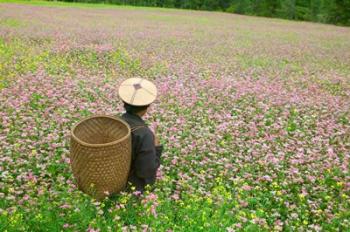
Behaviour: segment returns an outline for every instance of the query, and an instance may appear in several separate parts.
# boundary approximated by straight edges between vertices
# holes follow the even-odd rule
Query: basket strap
[[[140,125],[142,126],[136,126],[131,128],[131,132],[133,132],[141,128],[142,128],[146,127],[144,126]]]

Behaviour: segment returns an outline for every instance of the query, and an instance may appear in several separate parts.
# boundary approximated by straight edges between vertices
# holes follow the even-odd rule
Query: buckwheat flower
[[[156,194],[152,193],[150,193],[147,197],[148,200],[152,201],[157,199],[158,198]]]
[[[239,199],[239,203],[241,207],[247,207],[248,206],[248,202],[240,200]]]
[[[262,181],[263,180],[270,182],[272,181],[271,177],[268,175],[266,175],[262,177]]]
[[[176,165],[177,161],[177,159],[173,159],[171,162],[172,165]]]
[[[248,185],[244,185],[243,187],[242,185],[242,189],[246,191],[250,191],[252,188],[252,187]]]
[[[138,196],[139,196],[141,195],[141,191],[135,191],[134,190],[133,195]]]
[[[100,232],[100,229],[96,229],[96,230],[92,228],[88,228],[87,232]]]
[[[179,200],[180,198],[179,199],[179,194],[176,193],[172,195],[171,198],[175,200]]]
[[[157,218],[158,214],[157,216],[156,207],[156,205],[152,204],[154,205],[151,205],[150,211],[155,218]]]
[[[63,209],[67,209],[71,208],[71,206],[67,204],[64,204],[59,207]]]
[[[143,230],[141,231],[145,232],[148,231],[149,226],[145,224],[142,224],[141,227]]]
[[[101,205],[101,202],[97,201],[93,199],[92,198],[93,204],[93,205],[97,206]]]
[[[104,213],[102,209],[99,209],[97,212],[98,215],[103,215],[103,213]]]

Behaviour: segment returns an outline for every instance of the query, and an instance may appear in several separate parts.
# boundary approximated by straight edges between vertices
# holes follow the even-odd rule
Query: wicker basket
[[[126,122],[118,118],[101,115],[87,118],[81,121],[74,126],[71,132],[71,140],[70,155],[72,170],[78,184],[79,189],[99,200],[104,198],[107,193],[117,193],[125,188],[130,168],[131,160],[131,135],[130,128]]]

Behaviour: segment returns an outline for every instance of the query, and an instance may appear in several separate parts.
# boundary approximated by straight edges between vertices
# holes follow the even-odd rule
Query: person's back
[[[156,174],[160,164],[160,158],[162,151],[162,147],[153,133],[142,119],[142,116],[146,113],[149,106],[155,99],[156,95],[156,88],[152,83],[146,80],[138,78],[131,78],[122,83],[121,87],[119,89],[119,95],[124,102],[124,107],[127,112],[121,116],[129,125],[131,129],[132,139],[132,159],[131,168],[129,176],[129,182],[136,187],[136,191],[143,192],[146,185],[153,185],[156,179]],[[148,90],[144,88],[148,86]]]

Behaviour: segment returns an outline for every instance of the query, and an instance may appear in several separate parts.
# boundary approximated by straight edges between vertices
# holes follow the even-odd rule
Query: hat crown
[[[136,90],[141,89],[143,87],[138,83],[136,84],[134,84],[135,91]]]
[[[130,78],[124,81],[123,81],[119,88],[118,94],[123,101],[131,105],[138,106],[143,106],[151,104],[156,98],[157,96],[157,88],[152,82],[142,78]]]

